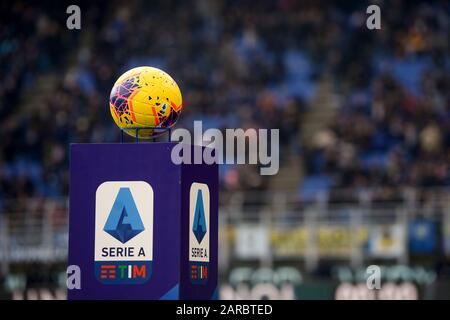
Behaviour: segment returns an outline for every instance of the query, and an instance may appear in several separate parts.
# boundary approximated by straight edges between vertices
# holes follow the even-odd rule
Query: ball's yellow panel
[[[122,129],[137,127],[148,127],[169,128],[175,124],[182,109],[182,98],[180,90],[175,81],[166,73],[159,69],[151,67],[138,67],[125,72],[116,82],[111,92],[110,99],[110,110],[113,118],[118,127]],[[143,138],[150,138],[155,135],[155,131],[150,129],[139,130],[139,136]],[[135,136],[134,130],[126,130],[128,134]]]

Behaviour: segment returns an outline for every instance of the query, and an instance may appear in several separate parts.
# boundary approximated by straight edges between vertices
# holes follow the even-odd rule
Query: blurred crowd
[[[129,1],[125,4],[115,1],[81,2],[81,30],[67,30],[64,3],[45,5],[23,1],[0,4],[0,211],[8,211],[6,199],[30,197],[67,197],[69,144],[73,142],[111,142],[119,140],[119,132],[109,114],[108,100],[110,89],[119,75],[130,68],[141,65],[159,66],[173,76],[182,89],[184,110],[177,126],[190,128],[194,120],[203,120],[203,128],[280,128],[281,167],[286,156],[302,158],[305,176],[299,184],[300,199],[308,197],[308,190],[331,192],[343,188],[357,192],[367,190],[379,190],[380,199],[395,200],[397,187],[450,187],[450,98],[449,3],[445,1],[376,1],[381,7],[382,30],[368,30],[365,25],[368,2],[279,0],[275,1],[206,1]],[[301,138],[302,114],[310,109],[320,81],[326,76],[332,79],[335,106],[333,121],[318,133],[311,144],[305,145]],[[268,177],[262,178],[242,167],[224,166],[221,170],[221,186],[225,190],[269,188]]]
[[[337,87],[341,95],[335,120],[329,128],[318,133],[314,145],[307,153],[307,170],[310,175],[310,184],[320,190],[329,190],[337,186],[355,191],[352,194],[335,193],[343,202],[362,191],[372,190],[372,196],[381,201],[401,199],[404,188],[421,188],[425,189],[446,187],[450,186],[450,97],[449,4],[444,2],[430,2],[424,3],[395,1],[382,12],[382,29],[376,32],[369,32],[358,29],[342,37],[337,43],[330,66],[339,82]],[[363,19],[359,14],[349,15],[350,24]]]

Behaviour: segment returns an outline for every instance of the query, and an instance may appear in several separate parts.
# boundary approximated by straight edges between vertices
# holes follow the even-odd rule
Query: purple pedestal
[[[171,160],[171,151],[176,143],[128,143],[123,144],[75,144],[71,145],[70,186],[69,265],[78,265],[81,270],[81,289],[68,290],[68,299],[213,299],[217,295],[218,221],[218,165],[195,164],[174,165]]]

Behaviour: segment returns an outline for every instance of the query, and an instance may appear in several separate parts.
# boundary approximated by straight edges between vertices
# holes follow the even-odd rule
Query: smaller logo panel
[[[189,235],[189,250],[190,276],[191,282],[195,284],[204,284],[207,282],[209,274],[210,236],[210,193],[209,188],[206,184],[194,182],[191,186],[190,191],[190,198],[189,208],[190,212]]]

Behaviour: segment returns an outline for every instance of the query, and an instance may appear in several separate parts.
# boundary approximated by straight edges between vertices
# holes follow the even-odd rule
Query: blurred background
[[[110,117],[108,102],[111,87],[120,74],[134,66],[147,65],[163,68],[179,83],[183,96],[184,111],[176,127],[191,128],[194,120],[203,120],[203,128],[280,128],[280,172],[274,176],[260,176],[258,166],[220,165],[220,298],[225,299],[450,299],[450,98],[449,1],[304,1],[288,0],[256,1],[243,0],[151,1],[81,1],[81,30],[67,30],[66,2],[1,1],[0,10],[0,299],[64,299],[67,259],[69,143],[79,142],[119,142],[119,131]],[[366,267],[374,264],[381,267],[382,290],[366,289]],[[372,3],[381,7],[381,30],[366,29],[366,8]]]

